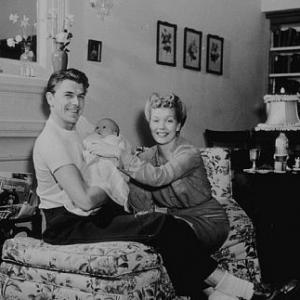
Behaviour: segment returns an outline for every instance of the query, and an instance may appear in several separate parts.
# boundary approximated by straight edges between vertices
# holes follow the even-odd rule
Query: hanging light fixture
[[[91,7],[96,9],[97,15],[97,16],[101,17],[102,20],[111,13],[111,9],[113,8],[113,0],[90,0],[90,3]]]

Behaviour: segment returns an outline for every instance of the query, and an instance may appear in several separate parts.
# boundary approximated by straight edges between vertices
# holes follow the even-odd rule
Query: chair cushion
[[[3,246],[2,256],[2,260],[36,268],[58,271],[109,277],[115,278],[121,275],[148,270],[159,267],[163,264],[162,263],[160,255],[152,248],[137,242],[122,242],[124,241],[66,245],[51,245],[40,240],[28,237],[14,237],[16,238],[6,240]]]
[[[163,288],[161,279],[164,269],[153,269],[128,275],[128,274],[113,279],[109,278],[103,278],[86,275],[63,272],[23,266],[12,263],[3,262],[0,267],[0,278],[4,288],[6,299],[13,295],[14,297],[18,296],[22,299],[28,299],[33,298],[33,294],[38,299],[115,299],[139,299],[138,294],[158,295],[158,289]],[[174,291],[168,291],[164,290],[164,296],[175,294]]]
[[[227,200],[232,198],[232,194],[231,173],[229,152],[227,149],[219,147],[208,147],[204,148],[200,148],[200,150],[207,173],[208,178],[211,185],[212,192],[212,196],[221,203],[223,204],[227,202]]]

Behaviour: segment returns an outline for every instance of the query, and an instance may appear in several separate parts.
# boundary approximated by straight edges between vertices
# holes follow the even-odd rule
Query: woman
[[[149,211],[162,212],[166,214],[185,221],[195,233],[201,246],[211,255],[226,241],[229,230],[229,223],[224,208],[211,196],[211,189],[199,149],[180,136],[180,132],[186,120],[186,109],[184,104],[177,95],[172,94],[162,97],[154,93],[147,102],[145,108],[145,116],[148,122],[151,133],[156,145],[139,154],[139,157],[128,156],[125,152],[120,156],[124,166],[124,172],[131,177],[129,206],[139,215]],[[229,296],[242,296],[246,299],[250,299],[253,293],[253,285],[247,281],[243,281],[219,270],[215,270],[206,281],[210,285],[215,286],[222,279],[223,286],[219,285],[210,298],[222,297],[222,299],[237,299]],[[236,286],[232,290],[225,288],[230,282]],[[228,296],[222,294],[223,292],[228,293]]]
[[[156,145],[138,155],[141,160],[133,158],[129,161],[124,158],[123,164],[127,166],[126,173],[138,183],[144,184],[143,188],[133,183],[131,187],[130,204],[135,211],[143,211],[154,208],[154,210],[167,213],[183,219],[191,225],[199,239],[207,248],[212,253],[218,249],[226,239],[229,231],[229,223],[224,208],[212,197],[210,185],[199,149],[180,136],[180,132],[186,120],[186,110],[183,102],[174,94],[163,97],[153,94],[146,104],[145,114],[151,133]]]

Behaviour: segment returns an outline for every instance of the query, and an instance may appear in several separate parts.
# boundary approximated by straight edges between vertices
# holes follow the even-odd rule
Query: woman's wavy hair
[[[146,119],[149,122],[151,115],[151,109],[156,108],[174,108],[177,121],[181,124],[181,129],[185,123],[187,116],[186,107],[185,105],[178,96],[172,93],[169,94],[165,96],[161,96],[157,93],[153,93],[147,101],[145,107],[144,111]]]

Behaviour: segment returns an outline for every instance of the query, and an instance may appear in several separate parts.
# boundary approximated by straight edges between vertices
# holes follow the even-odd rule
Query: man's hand
[[[98,156],[109,158],[118,158],[119,160],[120,155],[120,151],[118,147],[104,142],[102,142],[100,147],[97,143],[96,145],[96,143],[89,146],[89,151],[94,154]]]

